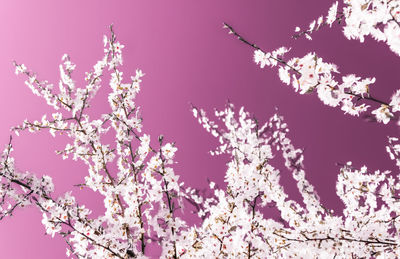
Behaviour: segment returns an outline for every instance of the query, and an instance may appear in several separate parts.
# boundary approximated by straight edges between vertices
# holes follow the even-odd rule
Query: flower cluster
[[[400,1],[396,0],[343,0],[344,6],[342,11],[338,13],[338,2],[335,2],[329,10],[328,14],[325,18],[322,16],[311,22],[308,30],[302,30],[296,26],[294,38],[297,38],[303,35],[307,38],[311,40],[310,34],[318,30],[321,26],[326,24],[331,26],[336,20],[338,23],[345,22],[343,29],[344,35],[349,39],[358,39],[363,43],[365,36],[370,36],[376,40],[385,42],[395,54],[400,55]]]
[[[371,112],[375,117],[377,121],[386,124],[394,117],[393,112],[399,111],[399,93],[397,92],[393,95],[390,104],[373,98],[370,92],[370,85],[375,83],[375,78],[367,78],[363,79],[353,74],[343,76],[341,82],[336,81],[334,75],[339,73],[337,69],[336,65],[325,62],[314,53],[309,53],[301,58],[293,58],[286,62],[281,58],[277,58],[269,53],[265,53],[259,49],[254,52],[254,61],[263,68],[266,65],[272,66],[279,65],[279,76],[282,82],[288,85],[292,84],[295,91],[301,94],[306,94],[316,92],[320,100],[326,105],[334,107],[341,107],[345,114],[349,114],[354,116],[358,116],[363,112],[367,111],[370,106],[363,103],[359,103],[360,99],[369,100],[378,103],[380,106]]]

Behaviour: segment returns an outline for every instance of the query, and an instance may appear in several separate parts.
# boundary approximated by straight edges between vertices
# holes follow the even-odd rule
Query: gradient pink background
[[[275,69],[260,70],[252,61],[252,49],[236,40],[222,29],[222,21],[228,22],[247,38],[266,50],[282,46],[293,47],[291,55],[302,56],[314,50],[326,61],[337,63],[342,75],[353,73],[365,77],[376,76],[377,82],[370,88],[375,97],[388,100],[400,81],[400,58],[394,55],[387,46],[367,38],[365,44],[345,39],[339,26],[315,33],[313,42],[305,39],[294,40],[290,37],[297,25],[304,27],[321,14],[325,15],[333,1],[310,0],[306,1],[283,0],[277,1],[190,1],[186,0],[174,1],[33,1],[3,0],[0,4],[0,88],[0,108],[2,119],[0,126],[0,140],[2,147],[8,140],[10,127],[19,124],[26,118],[34,120],[51,111],[41,98],[35,97],[23,83],[23,78],[15,76],[12,60],[24,63],[42,78],[56,84],[58,80],[58,66],[64,53],[68,53],[76,64],[75,78],[79,85],[83,83],[83,76],[102,55],[102,34],[108,34],[108,26],[113,22],[118,39],[124,44],[124,71],[127,79],[139,67],[146,73],[137,101],[142,107],[145,131],[155,138],[163,133],[168,141],[175,141],[178,147],[176,171],[187,186],[203,187],[207,185],[206,178],[222,183],[228,157],[212,157],[207,153],[218,143],[196,123],[189,109],[191,102],[212,114],[213,108],[222,108],[228,99],[238,107],[243,106],[263,123],[273,112],[277,106],[291,128],[290,134],[296,146],[305,148],[305,164],[309,179],[315,186],[325,205],[340,212],[343,206],[335,194],[335,183],[339,169],[334,163],[352,160],[355,166],[367,165],[371,169],[394,169],[394,165],[385,152],[386,137],[399,135],[395,123],[388,125],[366,122],[360,118],[343,115],[342,111],[325,106],[313,95],[301,96],[280,82]],[[25,133],[14,139],[15,155],[18,169],[53,176],[57,194],[70,190],[73,184],[81,183],[86,172],[82,163],[57,157],[53,150],[64,148],[66,137],[52,138],[48,133],[32,134]],[[41,223],[41,213],[35,208],[27,208],[0,222],[0,258],[64,258],[66,246],[61,238],[47,236]],[[98,194],[73,188],[73,194],[97,213],[102,212],[102,201]],[[93,104],[90,114],[97,115],[108,110],[106,99],[108,89],[105,84]],[[298,198],[293,182],[288,174],[282,173],[282,179],[289,193]]]

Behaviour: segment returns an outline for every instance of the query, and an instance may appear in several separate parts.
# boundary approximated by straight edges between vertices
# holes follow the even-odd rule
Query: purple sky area
[[[52,111],[41,98],[35,97],[23,83],[23,77],[15,76],[12,60],[24,63],[42,78],[58,83],[58,66],[64,53],[68,53],[77,65],[75,76],[78,85],[82,85],[84,75],[102,56],[102,36],[109,33],[108,26],[113,23],[118,38],[124,45],[124,72],[127,79],[138,67],[146,73],[137,102],[142,108],[144,120],[144,130],[155,138],[162,133],[168,141],[175,141],[178,148],[175,169],[187,186],[203,187],[207,185],[206,177],[222,184],[227,157],[212,157],[207,153],[218,143],[196,121],[189,110],[190,102],[206,109],[211,115],[214,108],[222,108],[228,99],[238,107],[243,106],[263,122],[273,114],[275,106],[284,115],[291,130],[290,136],[295,146],[305,148],[305,162],[307,177],[316,188],[327,208],[342,210],[342,204],[335,194],[335,183],[339,169],[335,162],[352,161],[357,168],[365,164],[371,169],[393,169],[394,165],[385,152],[386,136],[396,136],[399,130],[394,123],[387,125],[366,122],[361,118],[344,115],[341,110],[324,106],[315,95],[301,96],[279,81],[276,69],[260,69],[252,61],[253,50],[235,39],[222,28],[222,22],[228,22],[249,40],[268,50],[282,46],[293,47],[290,56],[302,56],[314,50],[326,61],[337,64],[343,76],[352,73],[361,76],[378,78],[371,90],[376,97],[387,101],[400,82],[400,58],[394,55],[386,45],[367,38],[365,44],[345,39],[340,27],[326,28],[314,34],[314,41],[290,39],[296,25],[304,27],[321,14],[325,15],[332,2],[327,0],[233,1],[113,1],[30,1],[9,0],[0,2],[0,85],[1,89],[0,106],[2,121],[0,125],[0,143],[3,147],[8,141],[10,127],[19,124],[26,118],[34,120]],[[82,163],[56,157],[54,150],[64,148],[66,137],[52,138],[49,133],[33,134],[24,133],[14,140],[16,162],[19,169],[53,176],[57,194],[73,189],[73,194],[92,209],[101,211],[102,203],[98,194],[73,188],[73,184],[81,183],[86,172]],[[35,208],[27,208],[0,222],[0,242],[1,258],[65,258],[65,244],[62,238],[46,236],[41,221],[41,213]],[[109,88],[105,84],[94,102],[91,114],[96,115],[109,111],[106,96]],[[283,173],[282,180],[290,194],[297,195],[290,175]]]

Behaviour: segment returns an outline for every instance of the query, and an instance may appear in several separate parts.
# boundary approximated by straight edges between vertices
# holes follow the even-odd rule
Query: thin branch
[[[237,39],[249,46],[257,50],[259,50],[263,52],[264,53],[268,53],[262,49],[255,44],[251,43],[238,33],[236,31],[233,27],[226,23],[222,23],[224,24],[224,28],[226,28],[229,30],[229,34],[232,34],[237,37]],[[369,94],[367,95],[369,96],[363,96],[349,92],[345,92],[346,94],[357,97],[361,99],[368,100],[379,104],[384,105],[390,106],[388,102],[383,101],[373,97]],[[287,63],[288,62],[282,59],[282,58],[270,56],[269,59],[275,60],[276,61],[284,66],[288,67],[291,70],[295,72],[300,76],[303,74],[298,70]],[[317,85],[321,83],[319,81]]]

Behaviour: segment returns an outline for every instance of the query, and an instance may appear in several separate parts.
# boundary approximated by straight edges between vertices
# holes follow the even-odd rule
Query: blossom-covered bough
[[[317,31],[323,26],[327,26],[331,27],[333,23],[343,24],[343,32],[347,39],[358,39],[362,44],[366,36],[370,36],[377,41],[381,41],[387,44],[392,51],[400,56],[400,0],[343,0],[343,7],[341,11],[338,11],[339,3],[336,1],[330,8],[326,17],[322,16],[311,22],[308,29],[304,30],[296,26],[294,38],[298,38],[304,36],[311,41],[311,34]],[[390,119],[394,117],[392,113],[400,111],[399,105],[400,95],[399,89],[392,97],[390,102],[384,102],[378,101],[382,106],[372,112],[378,121],[388,123]],[[368,85],[364,91],[370,97]],[[363,95],[361,99],[366,99]]]
[[[364,42],[365,36],[370,36],[376,40],[385,42],[395,54],[400,55],[400,0],[343,0],[343,7],[342,11],[338,11],[338,2],[336,1],[330,8],[326,17],[320,16],[318,19],[311,22],[308,29],[304,30],[296,26],[294,38],[298,38],[304,35],[307,39],[312,40],[311,34],[324,26],[332,26],[333,23],[344,24],[343,29],[344,36],[349,39],[359,39],[360,42]]]
[[[278,66],[280,80],[288,85],[292,85],[296,92],[303,94],[307,94],[316,92],[320,100],[326,105],[333,107],[340,107],[345,113],[354,116],[358,116],[366,111],[371,106],[366,104],[367,101],[378,107],[371,112],[376,121],[386,124],[392,119],[396,117],[394,113],[400,111],[400,90],[397,90],[392,96],[390,101],[382,101],[372,96],[370,89],[370,85],[375,83],[375,78],[367,78],[363,79],[353,74],[343,76],[341,81],[335,80],[335,74],[339,73],[335,64],[325,62],[315,53],[309,53],[302,58],[296,57],[289,60],[284,60],[284,55],[291,50],[284,47],[268,52],[263,50],[255,44],[248,41],[235,31],[233,27],[225,23],[224,28],[228,29],[228,32],[233,35],[246,44],[254,49],[254,60],[261,68]]]
[[[211,154],[230,156],[225,177],[226,187],[222,188],[210,181],[210,195],[204,195],[198,190],[183,186],[173,169],[173,158],[177,149],[173,143],[165,143],[161,135],[156,146],[150,144],[150,136],[143,133],[139,109],[134,100],[139,91],[143,74],[139,69],[128,84],[123,81],[123,75],[119,68],[122,64],[122,45],[117,41],[111,26],[111,37],[104,37],[105,55],[86,76],[86,87],[76,87],[72,76],[75,66],[66,54],[60,67],[60,79],[58,92],[46,81],[41,81],[22,64],[15,63],[16,72],[27,76],[26,84],[56,110],[50,117],[43,116],[40,121],[24,121],[22,125],[13,128],[15,134],[26,130],[34,132],[46,129],[54,136],[63,133],[69,136],[72,141],[57,154],[82,161],[88,166],[88,173],[81,185],[101,194],[104,198],[105,214],[93,218],[89,209],[77,202],[70,192],[57,198],[53,197],[54,186],[49,176],[38,177],[33,174],[18,170],[11,155],[12,147],[11,138],[0,159],[0,219],[10,215],[19,207],[36,206],[43,214],[42,222],[48,235],[63,235],[67,244],[67,255],[79,258],[146,258],[149,254],[148,244],[152,242],[159,245],[162,258],[367,258],[396,258],[400,256],[400,179],[392,176],[386,171],[369,172],[365,166],[358,170],[349,163],[342,165],[336,186],[338,195],[345,205],[345,210],[338,214],[324,207],[312,185],[306,178],[303,151],[294,147],[288,136],[288,127],[280,114],[274,114],[263,126],[242,107],[236,115],[233,104],[228,103],[225,109],[214,113],[220,122],[211,121],[202,109],[192,106],[193,114],[204,128],[220,141],[220,146]],[[347,76],[340,85],[329,76],[336,66],[324,63],[314,55],[292,61],[284,61],[282,57],[287,50],[283,48],[268,54],[242,38],[230,26],[226,25],[239,39],[256,48],[256,61],[263,65],[280,65],[281,79],[291,82],[302,92],[311,91],[323,85],[331,90],[316,90],[330,104],[341,105],[349,114],[357,114],[366,109],[365,105],[355,105],[354,99],[366,99],[393,108],[394,104],[373,99],[366,86],[375,80]],[[92,120],[86,112],[101,84],[106,69],[111,71],[109,102],[110,112]],[[297,201],[289,196],[280,182],[281,171],[272,165],[277,154],[282,155],[286,167],[296,182],[303,201]],[[175,211],[183,208],[185,199],[194,207],[202,222],[190,227]],[[397,138],[390,138],[387,149],[392,159],[400,164],[400,145]],[[279,221],[262,214],[265,207],[276,208],[280,216]],[[114,129],[115,143],[105,144],[103,136]]]
[[[76,87],[71,75],[75,67],[67,55],[62,56],[64,63],[60,67],[59,93],[55,93],[53,86],[46,81],[39,81],[35,75],[28,71],[24,65],[15,63],[17,73],[25,74],[28,78],[25,82],[35,94],[44,98],[50,106],[57,110],[64,109],[64,111],[53,113],[50,120],[44,115],[40,121],[32,121],[25,120],[23,124],[12,129],[17,135],[19,131],[27,130],[34,132],[47,128],[54,137],[56,133],[65,133],[73,140],[64,149],[57,152],[65,158],[72,156],[74,160],[81,159],[88,167],[88,174],[85,178],[83,186],[99,192],[104,198],[105,214],[96,218],[90,218],[90,211],[83,206],[78,205],[69,193],[57,199],[50,198],[53,187],[50,177],[38,178],[31,174],[20,173],[15,168],[10,154],[11,142],[2,156],[1,175],[4,183],[2,187],[2,208],[3,216],[10,215],[15,208],[33,204],[37,205],[43,213],[43,222],[47,233],[53,236],[58,233],[65,237],[69,246],[67,253],[84,258],[107,258],[112,257],[123,258],[144,256],[147,243],[154,241],[160,243],[165,257],[177,257],[175,237],[185,223],[173,214],[182,204],[181,185],[171,166],[176,148],[172,143],[163,143],[163,136],[158,137],[159,148],[150,147],[150,136],[141,133],[141,120],[139,109],[133,101],[139,90],[143,74],[139,69],[128,84],[123,82],[122,72],[118,68],[122,63],[122,45],[118,42],[111,27],[111,38],[104,37],[105,55],[102,60],[98,61],[91,72],[86,74],[87,85],[83,88]],[[111,71],[110,87],[112,91],[107,98],[111,109],[109,114],[103,114],[100,119],[91,120],[85,112],[100,86],[105,68]],[[111,127],[115,132],[115,145],[104,144],[101,136],[107,133]],[[116,163],[118,170],[111,171],[111,163]]]
[[[303,164],[303,151],[294,147],[287,136],[288,128],[281,115],[275,114],[262,126],[242,108],[236,117],[232,104],[228,104],[224,111],[216,111],[216,115],[224,124],[223,128],[216,123],[208,119],[204,111],[194,107],[193,112],[205,129],[219,139],[220,145],[213,154],[227,154],[231,157],[225,177],[227,185],[226,190],[216,189],[214,198],[207,202],[206,211],[209,215],[200,226],[189,228],[178,245],[183,247],[188,258],[349,258],[367,258],[371,257],[396,258],[400,255],[399,222],[400,208],[400,179],[391,177],[388,172],[368,172],[366,166],[358,170],[351,167],[351,163],[344,164],[340,172],[336,188],[338,194],[346,207],[341,217],[323,206],[312,185],[307,181]],[[280,181],[280,171],[272,166],[271,162],[276,152],[280,152],[284,159],[286,166],[292,174],[303,200],[299,203],[287,196]],[[263,208],[270,205],[277,208],[280,213],[281,221],[265,217],[261,212]]]

